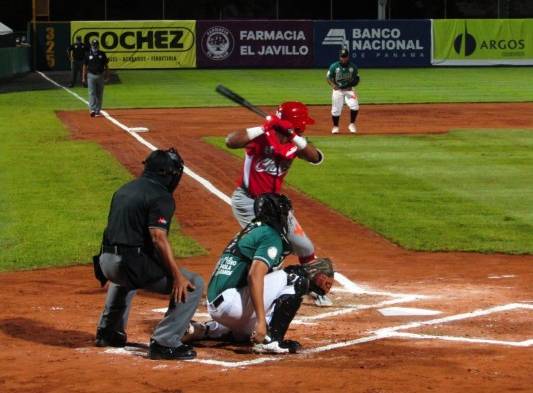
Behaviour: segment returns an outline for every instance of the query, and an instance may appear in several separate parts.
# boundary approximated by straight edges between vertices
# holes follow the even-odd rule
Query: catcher
[[[296,353],[301,346],[297,341],[285,340],[285,335],[302,302],[302,297],[310,291],[325,295],[332,287],[334,271],[330,259],[317,259],[304,265],[290,266],[283,270],[278,268],[290,251],[288,219],[292,209],[291,202],[286,196],[274,193],[260,195],[254,202],[255,219],[233,238],[225,249],[216,266],[208,287],[207,294],[208,311],[213,320],[206,323],[191,323],[189,334],[183,337],[184,342],[209,338],[216,339],[231,333],[231,337],[237,341],[251,340],[253,353]]]
[[[323,153],[302,136],[307,125],[314,124],[314,120],[309,116],[307,106],[300,102],[284,102],[278,108],[275,114],[267,117],[266,121],[263,125],[236,131],[228,135],[226,139],[226,146],[233,149],[240,148],[245,148],[246,152],[243,173],[231,198],[232,213],[243,229],[254,219],[254,200],[261,194],[272,192],[279,193],[285,177],[294,159],[299,158],[316,165],[321,164],[323,160]],[[314,245],[304,231],[294,215],[290,213],[288,220],[288,232],[287,237],[294,252],[299,258],[300,263],[304,264],[316,258]],[[331,306],[333,302],[326,296],[312,294],[315,299],[315,304],[319,306]]]

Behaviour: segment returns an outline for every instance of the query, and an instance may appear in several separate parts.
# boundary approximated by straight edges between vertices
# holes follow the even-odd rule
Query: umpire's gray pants
[[[121,257],[115,254],[103,253],[100,258],[100,265],[104,274],[111,282],[108,289],[105,305],[98,324],[99,328],[125,332],[126,330],[129,313],[136,290],[128,287],[127,279],[121,266]],[[154,330],[152,337],[158,344],[169,347],[177,347],[181,345],[181,339],[188,328],[190,321],[196,310],[202,295],[204,283],[201,277],[182,268],[180,272],[196,287],[194,291],[187,293],[187,299],[185,303],[171,304],[165,316],[159,323]],[[163,277],[159,280],[151,283],[142,289],[163,294],[170,294],[172,287],[172,282],[167,277]]]
[[[89,108],[91,112],[100,112],[102,108],[104,87],[104,78],[103,74],[96,74],[88,73],[87,77],[89,100]]]
[[[313,244],[303,230],[292,211],[291,210],[288,220],[288,227],[289,231],[288,238],[295,254],[302,259],[305,259],[314,255],[315,249]],[[232,195],[231,202],[232,209],[234,216],[237,220],[242,228],[249,224],[255,217],[254,210],[254,199],[249,197],[246,191],[239,186]]]

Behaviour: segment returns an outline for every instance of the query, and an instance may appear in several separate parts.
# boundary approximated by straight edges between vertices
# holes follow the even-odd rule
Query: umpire
[[[108,223],[103,236],[102,253],[94,258],[95,275],[103,285],[110,281],[104,308],[98,323],[95,345],[99,347],[111,346],[116,347],[124,347],[128,338],[125,332],[132,300],[136,290],[140,288],[150,291],[170,295],[170,303],[166,315],[155,328],[150,341],[149,354],[150,359],[193,359],[197,355],[191,346],[181,342],[182,337],[188,328],[190,321],[196,310],[202,294],[204,284],[202,278],[198,275],[178,266],[167,237],[172,217],[175,210],[175,204],[172,194],[178,185],[185,165],[175,149],[164,150],[157,150],[151,153],[144,162],[145,168],[141,176],[118,189],[113,196],[108,217]]]
[[[67,50],[67,56],[71,63],[71,82],[68,87],[74,87],[76,83],[79,74],[81,74],[84,62],[86,52],[88,48],[82,41],[81,35],[76,37],[76,42],[70,45]]]
[[[109,80],[108,58],[104,52],[99,50],[99,43],[97,39],[93,39],[91,42],[90,48],[85,55],[83,69],[82,82],[88,84],[90,117],[94,117],[100,114],[103,100],[104,84]]]

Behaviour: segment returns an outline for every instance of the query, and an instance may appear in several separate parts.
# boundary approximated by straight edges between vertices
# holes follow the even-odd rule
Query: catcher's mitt
[[[332,261],[328,258],[318,258],[310,262],[304,264],[289,266],[284,270],[288,272],[294,272],[307,278],[309,282],[309,291],[315,292],[319,295],[324,295],[328,293],[333,285],[334,277],[334,270]]]

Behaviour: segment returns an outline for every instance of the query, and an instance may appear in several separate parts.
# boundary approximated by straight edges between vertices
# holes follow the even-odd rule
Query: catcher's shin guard
[[[269,326],[269,332],[272,340],[281,342],[283,339],[302,302],[302,296],[307,293],[309,284],[307,279],[296,274],[288,274],[287,279],[289,285],[293,285],[295,290],[295,294],[285,294],[276,299],[274,310]]]

